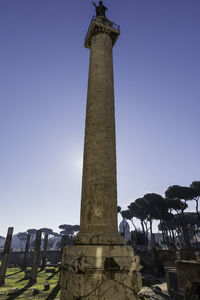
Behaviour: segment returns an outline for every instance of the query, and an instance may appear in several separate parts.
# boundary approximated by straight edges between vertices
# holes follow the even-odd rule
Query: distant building
[[[3,250],[5,241],[5,238],[1,236],[0,237],[0,250]]]
[[[125,238],[126,242],[130,241],[131,240],[131,236],[130,227],[128,223],[124,218],[121,223],[119,225],[119,231],[121,235]]]

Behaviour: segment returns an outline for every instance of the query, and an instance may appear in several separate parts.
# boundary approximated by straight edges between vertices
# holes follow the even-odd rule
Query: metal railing
[[[107,25],[111,27],[116,30],[120,30],[120,26],[111,21],[105,17],[106,18],[99,18],[95,16],[93,16],[89,26],[89,28],[86,35],[85,41],[86,41],[87,36],[90,29],[90,27],[92,23],[94,20],[99,23],[105,25]]]
[[[112,28],[116,30],[120,30],[120,26],[111,21],[106,18],[100,18],[93,16],[92,20],[90,24],[90,26],[93,20],[94,20],[99,23],[111,26]]]

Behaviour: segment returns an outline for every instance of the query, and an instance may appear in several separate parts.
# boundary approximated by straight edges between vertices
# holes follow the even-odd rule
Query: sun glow
[[[80,155],[75,155],[77,156],[73,157],[73,167],[74,171],[80,175],[81,173],[82,175],[83,160],[82,154],[78,154]]]

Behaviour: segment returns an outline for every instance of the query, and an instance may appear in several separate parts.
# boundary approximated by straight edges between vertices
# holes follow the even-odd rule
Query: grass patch
[[[4,285],[0,287],[0,299],[3,300],[10,299],[8,300],[15,299],[46,299],[55,287],[57,286],[59,278],[59,271],[58,273],[56,268],[55,270],[56,274],[52,277],[50,273],[45,273],[45,271],[38,272],[37,281],[38,282],[31,286],[28,286],[29,279],[24,280],[24,272],[22,271],[18,268],[8,268],[7,271]],[[48,291],[44,291],[44,284],[46,283],[50,284],[50,288]],[[33,291],[34,289],[38,289],[39,290],[39,294],[37,295],[33,295]],[[59,299],[59,293],[58,293],[54,299]],[[18,289],[17,291],[15,290]]]

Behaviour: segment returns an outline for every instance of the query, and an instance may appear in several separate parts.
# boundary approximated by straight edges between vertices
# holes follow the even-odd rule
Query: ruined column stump
[[[45,270],[46,264],[47,249],[48,243],[48,234],[45,234],[44,241],[43,251],[42,256],[42,261],[41,270]]]
[[[32,284],[37,282],[37,277],[39,262],[40,251],[41,241],[41,230],[37,230],[35,242],[34,247],[33,259],[31,271],[30,277],[30,281],[28,281]]]
[[[29,249],[30,245],[30,239],[31,235],[29,234],[27,234],[26,244],[25,248],[24,257],[23,261],[22,270],[26,270],[27,266],[27,262]]]
[[[5,242],[3,256],[0,268],[0,286],[1,286],[5,283],[5,279],[7,267],[9,255],[11,246],[13,230],[14,229],[13,227],[9,227],[7,233],[6,241]]]

